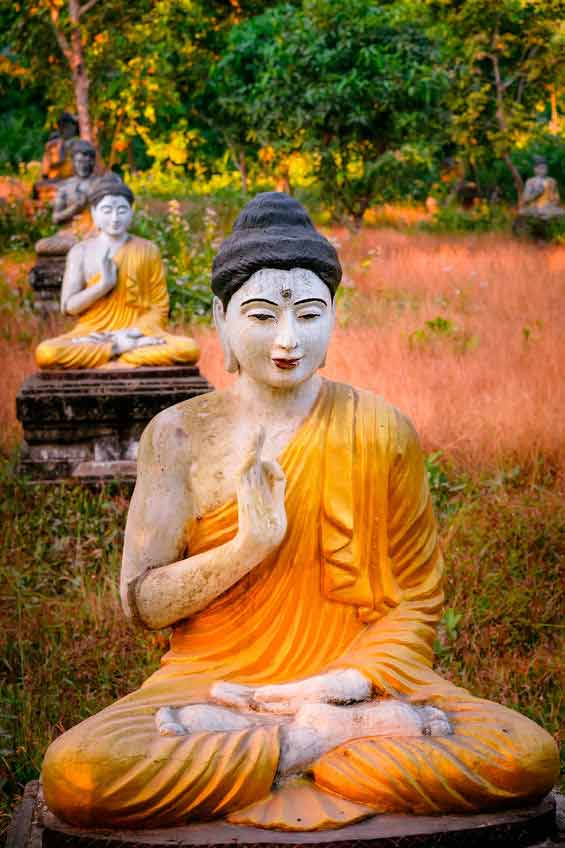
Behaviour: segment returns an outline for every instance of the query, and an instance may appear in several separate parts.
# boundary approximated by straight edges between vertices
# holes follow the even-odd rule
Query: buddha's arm
[[[63,190],[58,190],[53,207],[53,222],[58,225],[64,224],[69,222],[86,207],[86,194],[84,200],[78,199],[73,202],[69,202],[67,192]]]
[[[277,465],[260,460],[261,443],[254,444],[242,471],[238,488],[239,528],[235,538],[222,545],[192,557],[179,559],[185,546],[184,537],[186,525],[194,515],[194,501],[190,483],[190,458],[186,435],[174,409],[159,415],[145,431],[140,444],[137,483],[128,516],[121,579],[121,598],[127,615],[138,618],[143,625],[151,629],[166,627],[203,609],[257,565],[280,544],[286,530],[286,516],[284,510],[284,477]]]
[[[78,315],[84,312],[102,297],[109,293],[116,286],[116,275],[109,269],[108,273],[102,273],[100,281],[86,288],[86,279],[83,264],[83,246],[79,244],[73,247],[67,257],[61,293],[61,313],[69,315]]]
[[[523,191],[521,202],[522,204],[529,203],[541,197],[545,189],[545,182],[536,177],[527,180]]]
[[[406,682],[414,680],[414,676],[424,679],[433,661],[433,644],[435,629],[443,602],[442,579],[442,559],[422,452],[416,434],[408,421],[399,416],[395,454],[391,459],[391,471],[389,481],[389,514],[388,519],[389,563],[382,562],[381,567],[389,567],[401,593],[400,602],[386,615],[367,627],[354,641],[346,652],[332,667],[356,668],[371,680],[375,690],[392,694],[407,690]]]

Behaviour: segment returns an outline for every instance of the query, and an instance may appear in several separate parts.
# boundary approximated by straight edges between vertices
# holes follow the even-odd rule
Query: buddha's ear
[[[218,332],[224,357],[224,368],[230,373],[237,373],[239,370],[239,364],[232,349],[229,339],[226,326],[226,319],[224,307],[221,300],[215,295],[212,306],[214,323]]]

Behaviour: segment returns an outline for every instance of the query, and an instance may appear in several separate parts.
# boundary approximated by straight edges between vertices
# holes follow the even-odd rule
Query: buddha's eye
[[[315,319],[320,317],[320,313],[304,313],[300,315],[297,317],[301,320],[310,320]]]
[[[250,316],[251,317],[259,321],[265,322],[266,321],[275,319],[273,315],[272,314],[264,313],[251,313]]]

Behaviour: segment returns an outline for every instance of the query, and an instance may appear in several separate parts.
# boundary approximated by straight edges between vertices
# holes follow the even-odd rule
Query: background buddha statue
[[[164,269],[158,247],[153,243],[128,233],[133,213],[133,193],[116,174],[107,174],[97,180],[90,193],[89,200],[97,235],[74,244],[68,255],[61,294],[61,310],[63,314],[79,317],[76,326],[68,333],[41,343],[36,350],[36,360],[40,368],[85,368],[151,365],[193,364],[198,360],[199,348],[192,339],[167,333],[165,329],[169,310],[169,300]]]
[[[79,139],[79,127],[77,118],[64,110],[59,119],[56,131],[50,135],[46,143],[41,163],[41,179],[34,186],[34,196],[43,201],[52,201],[56,194],[58,183],[73,176],[73,165],[72,160],[73,144]]]
[[[37,256],[65,256],[73,245],[80,239],[93,233],[93,224],[89,206],[89,193],[95,183],[96,148],[88,142],[79,139],[72,144],[72,159],[73,175],[59,184],[57,190],[53,207],[53,222],[61,227],[56,234],[38,241],[35,246]]]
[[[534,176],[527,180],[520,200],[519,209],[520,213],[524,214],[528,213],[543,216],[561,215],[565,213],[560,204],[559,190],[555,179],[549,176],[547,162],[544,157],[536,156],[534,160]]]
[[[52,812],[78,827],[154,827],[224,817],[232,823],[299,831],[334,828],[380,813],[427,814],[489,810],[544,796],[559,774],[555,742],[541,727],[507,708],[475,697],[432,671],[434,637],[443,602],[442,561],[421,447],[408,419],[378,396],[320,377],[334,323],[334,297],[342,272],[335,249],[315,228],[299,202],[283,194],[271,193],[256,196],[243,210],[213,266],[214,313],[228,370],[237,376],[229,388],[183,402],[159,414],[145,430],[140,446],[137,481],[127,520],[120,593],[126,614],[148,630],[172,626],[171,646],[160,667],[141,688],[61,736],[49,748],[42,768],[45,799]]]

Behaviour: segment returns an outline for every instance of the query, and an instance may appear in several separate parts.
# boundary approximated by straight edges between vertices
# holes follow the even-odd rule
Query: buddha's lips
[[[279,358],[273,358],[272,360],[276,366],[280,369],[285,370],[289,370],[294,368],[298,366],[302,358],[302,357],[293,359]]]

